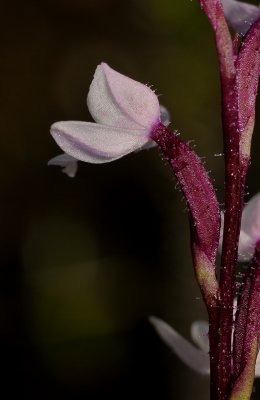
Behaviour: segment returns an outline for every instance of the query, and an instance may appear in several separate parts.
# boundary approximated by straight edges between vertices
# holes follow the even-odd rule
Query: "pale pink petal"
[[[53,165],[63,167],[62,171],[70,177],[72,178],[76,175],[78,167],[78,161],[73,157],[65,153],[60,155],[59,155],[49,160],[48,165]]]
[[[165,343],[169,346],[172,351],[188,366],[195,371],[205,375],[209,375],[210,369],[209,355],[202,350],[198,349],[189,342],[179,334],[171,327],[163,321],[155,317],[150,317],[149,320]]]
[[[111,126],[118,127],[125,129],[136,129],[141,128],[145,129],[149,132],[155,124],[159,122],[160,118],[160,112],[158,99],[154,92],[147,86],[115,71],[106,64],[102,63],[97,68],[92,82],[90,88],[87,100],[89,111],[96,122]]]
[[[260,377],[260,354],[259,352],[256,360],[255,375],[256,379],[258,377]]]
[[[244,2],[233,0],[222,0],[223,8],[225,16],[228,22],[233,29],[239,33],[243,35],[247,33],[251,26],[260,16],[260,9],[258,6]]]
[[[208,354],[209,351],[209,343],[208,334],[209,326],[208,322],[204,321],[194,321],[191,326],[191,336],[193,340],[198,346],[201,350]]]
[[[221,218],[220,233],[219,239],[219,243],[218,250],[221,255],[222,249],[223,239],[224,223],[224,213],[222,210],[220,214]]]
[[[77,159],[82,161],[94,163],[103,163],[115,160],[145,145],[149,139],[146,134],[145,130],[126,130],[122,131],[122,129],[110,127],[94,123],[75,121],[66,121],[64,122],[57,122],[51,126],[51,133],[54,139],[64,152]]]
[[[241,262],[245,262],[250,260],[253,256],[255,248],[255,244],[256,242],[247,234],[242,230],[241,229],[240,233],[238,251],[238,260]]]
[[[254,252],[255,246],[256,241],[249,235],[243,229],[245,224],[243,224],[244,217],[244,213],[247,206],[246,206],[242,214],[242,222],[239,240],[238,251],[238,261],[243,262],[249,261],[253,256]],[[225,213],[221,212],[221,227],[220,231],[219,248],[218,247],[219,253],[221,253],[222,249],[223,236],[224,220],[224,214]]]
[[[241,226],[241,230],[242,230],[253,240],[254,244],[259,240],[260,240],[260,193],[258,193],[251,199],[250,200],[243,210]]]

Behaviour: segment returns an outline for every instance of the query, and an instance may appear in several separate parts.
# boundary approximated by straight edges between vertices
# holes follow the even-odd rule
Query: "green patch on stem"
[[[255,367],[256,359],[258,351],[258,342],[256,336],[252,343],[251,351],[248,357],[246,365],[240,375],[236,381],[231,394],[230,400],[250,400],[252,392],[254,379],[255,375]]]
[[[216,276],[215,268],[209,260],[205,253],[201,251],[197,248],[193,248],[194,259],[194,263],[197,280],[202,291],[204,295],[208,305],[212,306],[216,303],[218,294],[219,286]]]

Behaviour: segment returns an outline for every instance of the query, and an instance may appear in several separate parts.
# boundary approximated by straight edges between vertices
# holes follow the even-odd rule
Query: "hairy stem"
[[[201,161],[194,151],[182,140],[173,132],[161,124],[155,126],[151,136],[161,149],[165,158],[168,162],[174,173],[186,200],[189,212],[189,216],[191,231],[191,243],[194,267],[197,280],[207,307],[211,307],[216,305],[218,289],[218,284],[215,271],[215,260],[219,239],[220,217],[219,207],[213,187],[206,171]]]

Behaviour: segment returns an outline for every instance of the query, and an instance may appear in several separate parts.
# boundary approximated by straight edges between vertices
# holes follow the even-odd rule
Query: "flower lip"
[[[64,153],[49,160],[48,165],[56,165],[64,168],[61,170],[70,177],[75,177],[77,170],[77,163],[78,159],[67,154],[68,153]],[[170,122],[170,115],[168,111],[164,106],[160,105],[160,116],[162,123],[166,126],[168,126]],[[97,154],[93,154],[92,151],[93,162],[98,163],[98,162],[103,163],[113,160],[111,158],[106,160],[107,154],[103,154],[101,158],[98,158]],[[140,150],[149,149],[157,146],[156,142],[150,140],[141,147],[133,151],[137,152]],[[62,124],[60,121],[59,123],[53,124],[51,128],[51,132],[55,138],[55,131],[57,128],[57,135],[58,133],[60,124]],[[91,154],[91,149],[87,149],[89,150],[89,158]]]
[[[139,130],[135,131],[131,130],[125,130],[123,134],[121,129],[98,124],[76,121],[62,121],[51,125],[51,133],[54,139],[64,152],[77,159],[77,160],[94,163],[105,163],[120,158],[129,153],[134,151],[143,146],[150,140],[146,135],[145,130]]]

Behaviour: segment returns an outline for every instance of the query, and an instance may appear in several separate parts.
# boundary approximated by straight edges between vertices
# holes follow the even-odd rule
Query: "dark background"
[[[131,155],[110,164],[100,165],[80,164],[76,178],[70,179],[56,167],[47,167],[47,161],[61,152],[49,134],[50,123],[61,120],[91,120],[84,101],[96,67],[102,60],[118,71],[144,83],[154,84],[161,101],[171,113],[172,127],[179,130],[185,139],[193,140],[199,155],[204,157],[218,193],[219,201],[223,202],[223,157],[215,157],[222,149],[218,71],[211,29],[196,1],[166,0],[27,0],[1,2],[0,16],[1,44],[0,70],[1,74],[1,202],[0,328],[1,334],[2,392],[9,390],[3,398],[46,399],[161,399],[208,399],[208,379],[198,376],[179,361],[158,338],[146,319],[150,315],[157,315],[171,324],[186,338],[190,337],[190,325],[193,320],[206,318],[205,311],[193,274],[189,249],[189,234],[185,205],[168,168],[156,148]],[[259,191],[259,173],[260,125],[256,125],[248,183],[250,196]]]

